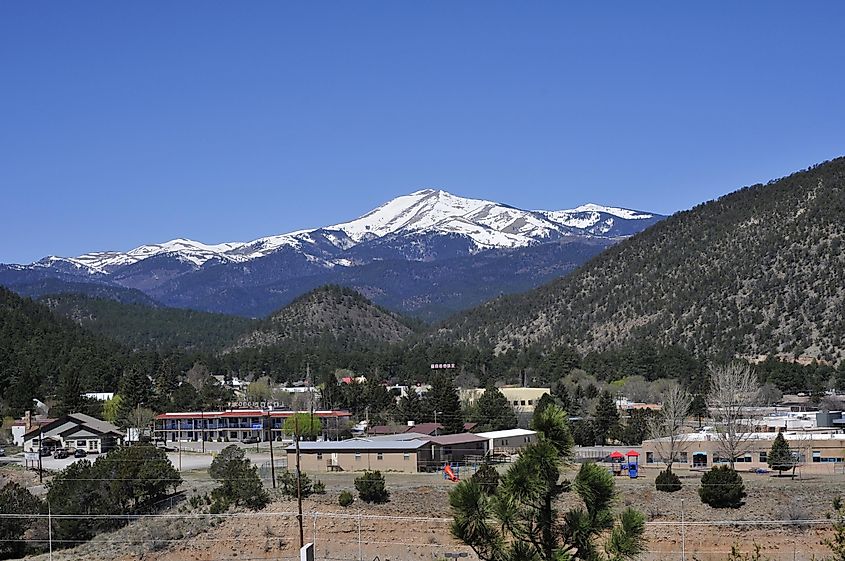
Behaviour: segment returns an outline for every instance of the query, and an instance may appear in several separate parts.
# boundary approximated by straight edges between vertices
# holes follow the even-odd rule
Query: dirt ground
[[[632,506],[647,514],[648,552],[641,557],[645,560],[683,559],[706,561],[727,559],[733,544],[746,553],[759,543],[765,558],[779,561],[821,559],[828,553],[822,541],[830,530],[825,515],[831,511],[832,497],[845,491],[845,478],[841,475],[815,475],[796,480],[765,475],[743,474],[748,494],[745,506],[737,510],[716,510],[702,504],[697,495],[699,474],[677,472],[683,477],[684,489],[674,494],[658,493],[654,488],[655,470],[646,470],[638,480],[618,478],[619,507]],[[434,474],[385,474],[392,500],[384,505],[367,505],[356,502],[344,509],[336,502],[341,489],[353,490],[354,473],[318,474],[327,487],[327,493],[304,500],[304,541],[316,543],[317,560],[335,561],[372,560],[378,557],[380,561],[444,559],[446,553],[469,552],[468,560],[476,557],[468,549],[456,543],[449,535],[448,492],[453,484]],[[280,560],[298,559],[299,534],[295,500],[278,498],[266,510],[258,513],[239,512],[213,517],[182,503],[164,512],[164,517],[143,519],[77,548],[54,553],[55,561],[84,559],[118,561],[141,560],[159,561]],[[206,491],[213,486],[202,471],[186,476],[186,486]],[[819,524],[796,524],[795,520],[819,520]]]

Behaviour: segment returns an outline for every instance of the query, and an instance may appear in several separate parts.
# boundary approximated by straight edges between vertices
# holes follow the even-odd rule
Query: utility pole
[[[48,531],[49,553],[49,561],[52,561],[53,557],[52,556],[52,529],[51,506],[48,500]]]
[[[272,483],[273,489],[276,489],[276,485],[275,466],[274,462],[273,439],[273,422],[271,414],[269,409],[267,413],[269,428],[269,442],[270,446],[271,468],[271,473]]]
[[[685,520],[684,503],[684,499],[681,499],[681,526],[682,548],[682,561],[685,561]]]
[[[206,452],[205,451],[205,438],[206,432],[205,434],[204,411],[204,406],[201,410],[200,436],[202,440],[202,453]]]
[[[299,538],[300,548],[304,547],[304,536],[303,521],[302,504],[301,481],[300,450],[300,432],[299,427],[298,412],[294,412],[295,426],[295,432],[296,468],[297,496],[298,508],[298,514],[297,516],[299,528]]]
[[[41,484],[43,484],[42,455],[43,443],[43,425],[39,425],[39,439],[38,460],[39,482]]]

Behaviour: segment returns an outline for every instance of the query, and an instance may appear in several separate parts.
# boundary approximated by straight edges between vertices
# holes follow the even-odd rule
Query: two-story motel
[[[163,413],[155,417],[154,434],[155,438],[166,442],[187,441],[242,441],[248,438],[257,438],[261,441],[268,441],[271,437],[276,440],[291,439],[284,431],[284,420],[298,412],[288,410],[232,409],[223,411],[204,411]],[[343,430],[351,416],[348,411],[338,410],[312,412],[322,421],[324,433],[332,436]],[[307,410],[298,413],[309,413]]]

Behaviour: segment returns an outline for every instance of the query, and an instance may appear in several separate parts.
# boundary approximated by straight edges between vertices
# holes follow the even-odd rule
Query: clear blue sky
[[[588,201],[670,213],[746,185],[766,180],[845,153],[845,2],[605,2],[595,3],[533,2],[46,2],[0,2],[0,262],[28,262],[49,254],[68,255],[186,237],[210,243],[247,239],[350,219],[392,197],[428,186],[531,208],[565,208]]]

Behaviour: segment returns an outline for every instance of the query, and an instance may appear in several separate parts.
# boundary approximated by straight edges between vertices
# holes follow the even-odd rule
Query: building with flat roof
[[[523,448],[537,440],[537,433],[531,430],[518,428],[514,429],[477,433],[478,436],[488,441],[487,448],[487,453],[491,455],[511,455],[516,453]]]
[[[165,442],[190,441],[242,441],[249,438],[257,438],[261,441],[268,441],[271,437],[277,440],[287,439],[290,435],[284,433],[284,420],[298,412],[293,411],[250,409],[234,409],[223,411],[201,411],[164,413],[156,416],[154,423],[154,437]],[[349,411],[337,410],[312,412],[323,422],[324,432],[330,436],[342,430],[351,417]],[[299,411],[306,414],[310,411]]]
[[[499,390],[507,400],[517,414],[524,414],[529,415],[533,414],[535,406],[543,395],[550,393],[550,388],[514,387],[500,387]],[[459,390],[459,397],[461,401],[467,405],[472,405],[484,394],[485,388],[468,388]]]
[[[312,473],[331,471],[348,471],[352,472],[369,470],[392,471],[407,473],[416,473],[428,470],[432,464],[430,454],[430,444],[428,439],[413,438],[407,440],[382,438],[376,439],[355,438],[341,441],[299,442],[301,470]],[[292,444],[286,448],[288,466],[296,466],[296,446]]]
[[[784,437],[794,453],[798,463],[807,466],[818,464],[842,464],[845,460],[845,433],[804,431],[800,432],[783,432]],[[688,433],[680,447],[676,465],[694,468],[707,468],[717,465],[728,463],[716,434],[711,432]],[[748,451],[735,460],[737,469],[767,468],[768,453],[778,433],[774,432],[749,433],[747,442],[744,446]],[[642,444],[643,456],[641,460],[646,465],[662,465],[657,451],[658,442],[667,438],[646,440]]]

